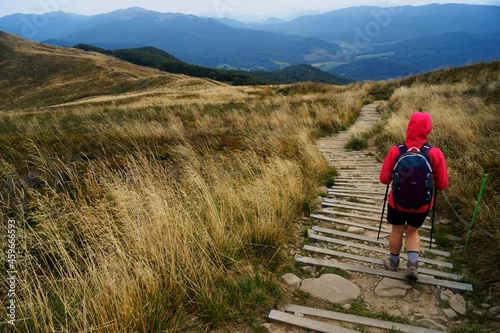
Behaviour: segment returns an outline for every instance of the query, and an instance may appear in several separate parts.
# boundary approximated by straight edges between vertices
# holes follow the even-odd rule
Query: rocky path
[[[298,328],[321,332],[386,332],[391,330],[403,332],[428,332],[449,331],[458,320],[459,314],[464,315],[467,311],[463,293],[472,290],[472,285],[461,282],[464,277],[453,271],[453,266],[449,261],[450,254],[435,247],[429,248],[430,222],[425,223],[421,231],[422,249],[419,271],[419,282],[410,284],[405,278],[406,267],[403,259],[399,272],[390,272],[384,269],[383,260],[389,253],[387,239],[391,229],[384,220],[379,240],[377,236],[386,189],[377,179],[381,164],[375,159],[373,147],[360,151],[349,151],[343,148],[352,134],[366,132],[380,119],[374,103],[364,107],[358,120],[349,130],[317,141],[319,148],[329,162],[340,173],[333,187],[327,189],[327,195],[321,203],[322,208],[310,216],[311,227],[308,231],[309,240],[295,260],[302,266],[303,280],[292,273],[283,277],[289,285],[298,289],[297,293],[307,295],[304,300],[295,297],[298,304],[290,304],[279,310],[272,310],[269,317],[273,322],[288,323],[291,332]],[[402,320],[406,324],[397,324]],[[311,278],[304,278],[308,273]]]

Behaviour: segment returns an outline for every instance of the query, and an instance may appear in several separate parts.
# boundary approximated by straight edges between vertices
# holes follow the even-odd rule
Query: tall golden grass
[[[198,331],[256,321],[283,296],[277,275],[283,267],[292,263],[285,248],[297,234],[295,220],[315,194],[314,190],[329,167],[314,144],[314,137],[344,128],[355,120],[366,94],[365,89],[342,89],[325,85],[305,84],[285,87],[235,88],[234,98],[223,103],[214,95],[203,102],[172,104],[166,95],[164,104],[134,101],[119,107],[93,104],[2,115],[0,127],[2,131],[2,202],[1,219],[15,218],[20,226],[16,235],[18,278],[16,325],[12,328],[5,323],[6,313],[2,312],[2,327],[17,332],[159,332]],[[2,236],[7,234],[6,226],[2,225]]]

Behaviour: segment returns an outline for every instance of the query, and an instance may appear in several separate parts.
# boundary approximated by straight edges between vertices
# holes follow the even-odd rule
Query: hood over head
[[[408,148],[416,147],[421,149],[421,146],[427,142],[427,138],[432,130],[432,122],[431,118],[429,114],[424,112],[416,112],[411,115],[408,125],[406,135],[406,144]]]

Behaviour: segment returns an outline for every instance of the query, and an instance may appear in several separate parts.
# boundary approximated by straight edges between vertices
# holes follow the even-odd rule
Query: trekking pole
[[[437,196],[437,188],[435,185],[434,190],[434,199],[432,211],[431,224],[431,230],[430,237],[429,250],[431,250],[432,244],[433,231],[434,227],[435,215],[436,206]]]
[[[377,242],[379,239],[379,238],[381,230],[382,223],[385,211],[386,203],[388,198],[389,184],[387,184],[387,186],[385,194],[383,208],[381,217],[380,222],[377,238]]]
[[[470,228],[467,236],[466,241],[464,248],[465,251],[467,248],[470,236],[475,224],[476,214],[477,216],[478,209],[483,193],[488,175],[487,173],[484,173],[483,179],[481,187],[475,209],[473,215]]]

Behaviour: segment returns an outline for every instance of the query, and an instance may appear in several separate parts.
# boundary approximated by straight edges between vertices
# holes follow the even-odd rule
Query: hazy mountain
[[[261,23],[242,22],[231,19],[217,19],[172,13],[160,13],[135,7],[94,16],[83,16],[58,12],[39,16],[18,14],[0,18],[0,29],[24,36],[32,28],[30,39],[48,42],[55,45],[68,46],[83,43],[109,49],[136,48],[150,46],[163,50],[190,64],[213,68],[272,71],[292,65],[307,64],[346,78],[367,79],[382,79],[419,73],[441,67],[461,65],[500,58],[500,6],[446,4],[442,5],[433,4],[424,6],[406,6],[385,8],[368,6],[353,7],[315,15],[304,15],[288,22],[275,23],[275,18]]]
[[[16,14],[5,16],[0,19],[0,30],[18,35],[31,40],[38,41],[49,39],[58,39],[70,32],[77,26],[90,18],[87,16],[62,12],[59,11],[41,15],[29,14]]]
[[[60,25],[58,30],[52,28],[52,19],[47,31],[41,28],[36,40],[41,40],[40,36],[62,45],[85,43],[108,49],[127,47],[152,46],[166,51],[183,60],[194,64],[211,67],[227,66],[238,69],[258,69],[271,70],[305,62],[307,57],[314,55],[326,60],[340,50],[337,45],[315,38],[246,29],[235,29],[213,19],[181,14],[161,13],[134,7],[109,13],[89,17],[67,26]],[[2,17],[0,25],[6,32],[22,33],[23,20],[18,16],[18,24],[5,25]],[[65,36],[60,32],[65,31]]]
[[[341,41],[351,43],[382,43],[393,42],[444,33],[461,31],[471,33],[500,33],[500,7],[495,6],[448,4],[442,5],[432,4],[423,6],[407,6],[384,8],[368,6],[353,7],[333,11],[318,15],[303,16],[286,23],[271,25],[261,25],[260,28],[265,30],[317,37],[334,42]]]

